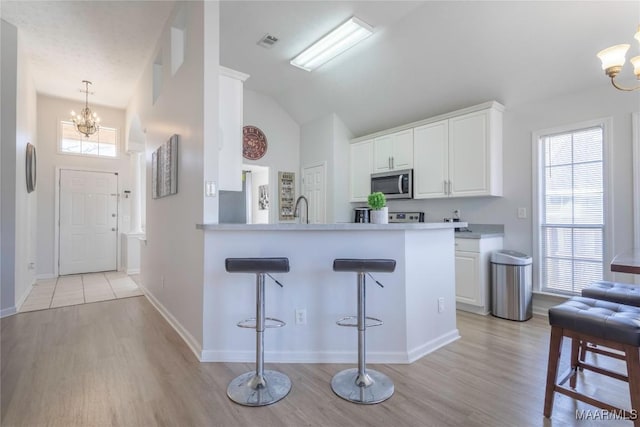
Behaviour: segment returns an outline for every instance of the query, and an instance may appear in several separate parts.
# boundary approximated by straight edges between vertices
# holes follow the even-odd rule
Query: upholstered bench
[[[555,391],[605,410],[618,413],[624,413],[626,417],[635,418],[634,427],[640,427],[640,383],[640,308],[583,297],[574,297],[564,303],[549,309],[549,320],[551,331],[544,410],[545,417],[551,417]],[[576,391],[576,373],[578,368],[583,368],[624,381],[629,383],[632,412],[626,411]],[[588,364],[579,360],[579,347],[581,340],[617,350],[622,352],[622,359],[626,361],[627,375],[622,374]],[[562,342],[564,337],[572,338],[570,371],[558,381],[558,369],[561,353]],[[570,389],[562,385],[570,378]]]
[[[628,305],[636,306],[640,306],[640,286],[631,284],[606,281],[596,281],[588,287],[582,290],[582,296],[584,297],[607,301]]]

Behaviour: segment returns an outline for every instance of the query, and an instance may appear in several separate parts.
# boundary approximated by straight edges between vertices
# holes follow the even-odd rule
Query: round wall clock
[[[243,157],[250,160],[256,160],[262,158],[265,154],[267,150],[267,139],[263,132],[256,126],[247,125],[243,127]]]

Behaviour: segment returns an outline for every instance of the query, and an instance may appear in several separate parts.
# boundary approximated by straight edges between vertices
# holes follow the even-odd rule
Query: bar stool
[[[264,369],[264,332],[265,328],[281,327],[285,325],[283,321],[265,316],[265,275],[270,276],[280,287],[284,286],[268,273],[289,273],[289,258],[226,258],[225,263],[226,271],[232,273],[256,273],[256,317],[240,321],[237,325],[243,328],[251,328],[256,330],[256,369],[241,375],[232,380],[227,389],[227,395],[233,401],[244,406],[264,406],[277,402],[286,396],[291,388],[291,381],[284,373]]]
[[[333,270],[337,272],[357,272],[357,316],[350,316],[339,319],[336,323],[340,326],[358,327],[358,368],[347,369],[338,373],[332,378],[331,387],[335,394],[344,399],[358,404],[372,404],[379,403],[391,397],[394,392],[394,385],[390,378],[380,372],[370,369],[366,370],[366,331],[367,327],[379,326],[383,324],[382,320],[366,316],[365,274],[368,274],[379,286],[384,287],[381,283],[371,277],[370,272],[384,272],[389,273],[395,270],[396,261],[389,259],[334,259]]]

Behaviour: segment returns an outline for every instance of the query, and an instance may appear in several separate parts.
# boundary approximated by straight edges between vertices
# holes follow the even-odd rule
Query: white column
[[[142,233],[141,220],[142,207],[141,165],[142,153],[133,151],[129,152],[131,165],[132,188],[131,189],[131,226],[130,233]]]

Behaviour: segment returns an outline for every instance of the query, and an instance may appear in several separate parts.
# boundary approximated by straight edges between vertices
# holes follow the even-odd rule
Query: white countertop
[[[458,227],[467,227],[468,223],[464,222],[449,223],[443,222],[429,222],[425,223],[404,223],[382,224],[360,223],[307,224],[290,223],[268,224],[196,224],[196,228],[202,230],[231,231],[366,231],[388,231],[411,230],[423,230],[452,229]]]

